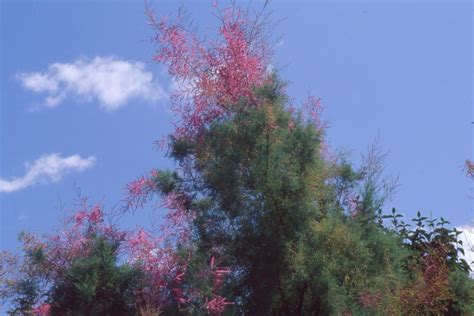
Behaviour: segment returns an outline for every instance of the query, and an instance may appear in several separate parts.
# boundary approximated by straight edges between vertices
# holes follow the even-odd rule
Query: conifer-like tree
[[[474,283],[469,277],[469,265],[458,254],[463,251],[456,229],[449,228],[449,222],[425,217],[418,213],[411,227],[395,209],[385,216],[381,209],[394,187],[382,178],[383,156],[376,146],[369,152],[362,167],[356,169],[344,157],[332,154],[325,141],[325,127],[321,117],[322,107],[319,99],[311,97],[298,108],[285,91],[286,84],[271,67],[272,48],[267,37],[268,26],[264,10],[251,18],[235,5],[226,8],[214,7],[220,23],[216,36],[204,41],[188,27],[181,12],[176,18],[157,19],[153,11],[147,8],[149,21],[155,31],[156,61],[166,65],[178,89],[172,99],[171,107],[176,115],[175,130],[167,139],[167,153],[176,163],[175,170],[155,170],[128,185],[124,211],[140,208],[156,195],[160,196],[167,211],[161,230],[155,231],[143,229],[126,232],[105,223],[102,207],[85,205],[70,220],[61,233],[40,239],[24,234],[25,256],[16,260],[8,255],[0,262],[1,294],[13,304],[11,314],[66,315],[422,315],[468,315],[474,313]]]

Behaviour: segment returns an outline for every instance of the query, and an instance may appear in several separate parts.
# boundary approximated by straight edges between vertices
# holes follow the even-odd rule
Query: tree
[[[322,107],[320,100],[311,96],[297,109],[285,90],[285,82],[270,68],[272,51],[266,36],[266,16],[262,10],[253,19],[235,5],[222,9],[216,4],[215,11],[220,23],[217,36],[202,41],[196,32],[187,27],[182,12],[175,18],[157,19],[151,8],[147,11],[150,23],[155,28],[157,49],[155,60],[167,66],[171,77],[180,87],[172,99],[172,106],[177,118],[174,131],[168,138],[168,156],[176,162],[175,170],[155,170],[129,184],[123,210],[127,212],[142,207],[158,194],[167,212],[160,230],[139,229],[126,232],[105,224],[103,210],[98,206],[83,206],[59,234],[38,239],[25,234],[25,255],[22,260],[8,260],[8,266],[18,264],[18,273],[5,283],[3,294],[15,303],[14,313],[63,314],[220,315],[246,314],[253,315],[335,315],[470,314],[474,308],[473,281],[468,277],[469,267],[458,255],[462,248],[455,229],[448,228],[445,220],[430,219],[417,214],[412,229],[395,210],[384,216],[381,208],[395,187],[382,179],[383,155],[374,145],[361,168],[355,168],[343,156],[331,155],[325,142],[325,127],[321,117]]]
[[[118,259],[119,249],[124,241],[125,234],[104,223],[102,209],[97,205],[89,208],[83,199],[82,209],[73,216],[69,217],[64,228],[56,234],[46,236],[42,239],[37,239],[32,234],[22,233],[21,238],[24,245],[24,255],[22,259],[5,261],[5,270],[9,270],[10,279],[5,279],[3,296],[11,297],[14,305],[10,310],[10,314],[38,314],[45,315],[51,313],[55,315],[135,315],[135,292],[140,281],[142,272],[126,264],[120,263]]]
[[[285,85],[276,74],[268,71],[271,53],[257,16],[253,23],[237,6],[219,10],[221,41],[201,42],[196,34],[186,29],[182,20],[155,20],[153,13],[148,14],[156,32],[157,53],[155,60],[168,66],[169,73],[175,81],[184,83],[184,88],[173,97],[173,107],[179,119],[175,131],[169,138],[169,156],[180,165],[179,171],[159,171],[154,179],[165,198],[171,196],[181,205],[177,209],[187,217],[189,234],[187,238],[196,259],[190,261],[190,265],[202,265],[201,260],[217,257],[230,270],[222,295],[233,298],[232,307],[235,311],[256,314],[337,314],[360,311],[369,308],[387,312],[405,312],[403,305],[404,291],[413,284],[405,279],[415,269],[409,264],[412,257],[418,258],[424,272],[436,262],[440,264],[439,276],[444,281],[427,285],[431,289],[436,283],[435,293],[450,292],[449,271],[469,270],[453,253],[457,238],[439,239],[420,252],[404,242],[404,236],[376,223],[377,213],[394,187],[379,179],[382,169],[376,148],[367,158],[367,166],[355,172],[347,162],[328,159],[324,152],[324,129],[321,118],[321,103],[312,96],[300,111],[296,111],[285,93]],[[454,301],[448,294],[433,310],[443,310]],[[368,302],[369,292],[378,293]],[[419,227],[409,236],[419,236]],[[353,263],[343,268],[348,257]],[[448,268],[446,260],[457,264]],[[383,280],[388,273],[393,279]]]

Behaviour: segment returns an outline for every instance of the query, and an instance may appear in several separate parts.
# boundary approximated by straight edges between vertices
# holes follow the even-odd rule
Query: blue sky
[[[172,166],[152,144],[171,130],[168,96],[172,86],[162,67],[151,62],[153,47],[148,38],[153,34],[146,24],[143,1],[34,1],[2,0],[1,5],[1,97],[0,244],[4,250],[16,247],[16,235],[23,229],[45,233],[55,225],[62,210],[71,207],[78,187],[84,195],[111,207],[122,198],[126,184],[152,169]],[[329,122],[328,139],[333,149],[348,151],[356,164],[377,134],[388,153],[386,173],[399,176],[400,187],[394,200],[388,204],[411,216],[418,211],[448,218],[456,225],[468,227],[474,218],[471,194],[472,184],[462,173],[463,162],[472,156],[472,5],[470,1],[274,1],[270,5],[275,20],[284,19],[275,30],[275,37],[282,35],[274,61],[283,78],[289,81],[289,94],[301,100],[310,92],[321,98],[326,108],[325,119]],[[216,22],[210,13],[209,1],[183,1],[203,33],[209,31]],[[172,14],[181,2],[155,0],[153,4],[158,14]],[[149,218],[144,213],[141,220]]]

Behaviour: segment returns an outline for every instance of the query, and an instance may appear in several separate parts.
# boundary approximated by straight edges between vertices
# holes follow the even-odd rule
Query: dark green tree
[[[137,315],[134,291],[139,288],[141,273],[127,265],[118,263],[117,252],[119,246],[118,242],[112,242],[101,237],[91,239],[90,251],[88,255],[78,257],[73,259],[71,265],[65,272],[63,277],[56,280],[48,296],[51,303],[51,314],[56,315]]]

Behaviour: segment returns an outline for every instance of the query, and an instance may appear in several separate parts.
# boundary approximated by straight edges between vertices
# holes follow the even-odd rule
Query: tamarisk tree
[[[167,156],[176,162],[174,170],[154,170],[128,185],[123,211],[128,212],[143,208],[155,196],[159,196],[166,213],[159,229],[139,229],[127,231],[105,224],[103,209],[98,206],[84,206],[73,216],[60,234],[37,239],[25,234],[25,252],[22,258],[4,256],[0,263],[0,275],[6,282],[0,283],[0,293],[12,302],[11,314],[64,315],[437,315],[474,314],[474,283],[469,277],[469,265],[457,255],[462,249],[457,230],[446,228],[449,223],[417,215],[412,229],[396,211],[384,216],[381,209],[394,188],[381,180],[383,155],[373,149],[360,169],[355,168],[342,156],[332,154],[326,143],[321,101],[311,96],[300,106],[295,105],[286,92],[286,84],[272,68],[272,47],[269,43],[267,17],[262,10],[254,18],[234,5],[222,9],[216,2],[213,9],[220,23],[217,34],[205,40],[187,24],[182,11],[175,17],[158,19],[152,9],[147,8],[148,21],[155,32],[156,53],[153,60],[167,67],[170,76],[178,88],[171,99],[171,108],[175,114],[174,130],[166,140]]]

